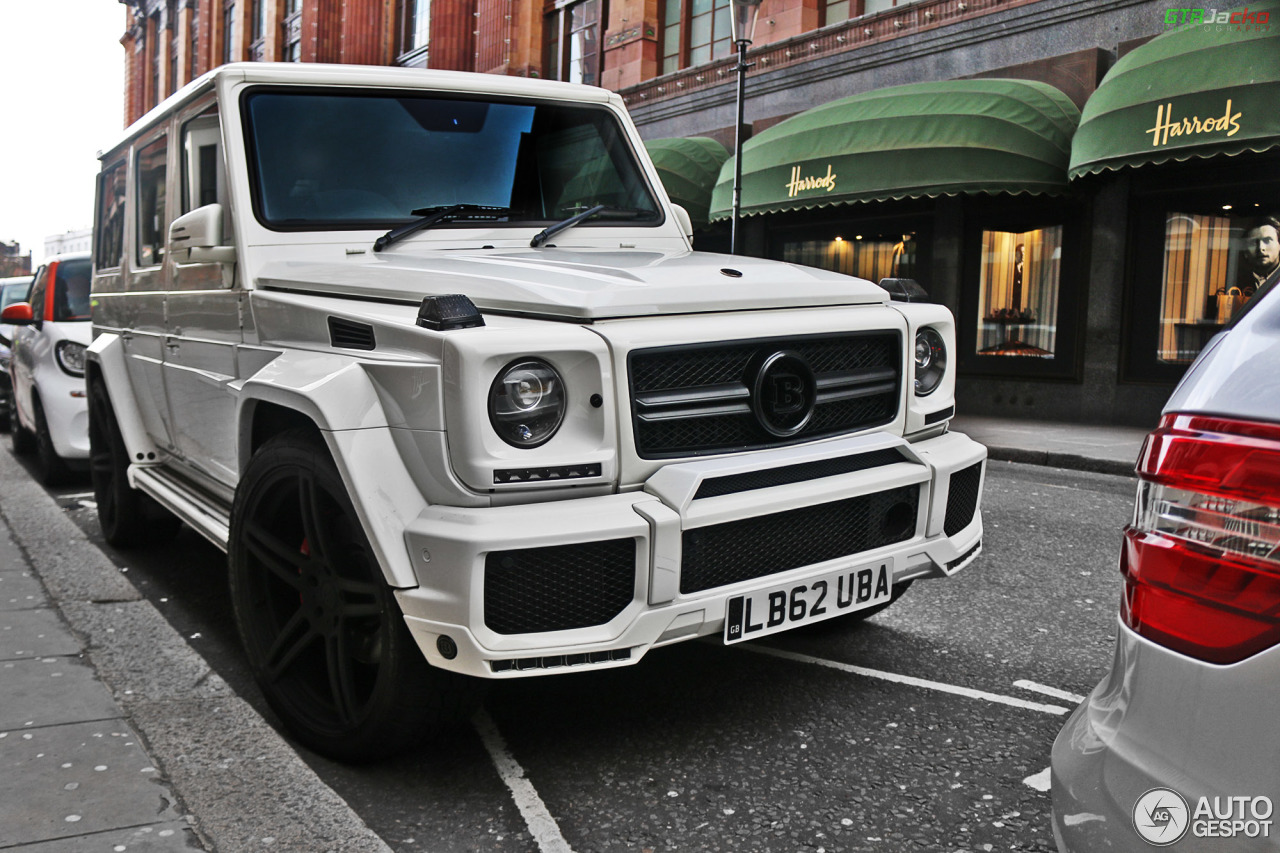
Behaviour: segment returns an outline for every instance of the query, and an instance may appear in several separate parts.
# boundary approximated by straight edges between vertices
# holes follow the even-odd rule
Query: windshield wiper
[[[514,212],[509,208],[466,203],[447,206],[438,206],[415,209],[411,214],[422,218],[390,230],[375,241],[373,248],[375,252],[380,252],[406,237],[444,221],[463,219],[497,219]]]
[[[540,247],[557,234],[589,218],[602,214],[624,218],[656,218],[658,214],[654,211],[643,210],[631,208],[621,208],[604,205],[596,205],[567,219],[551,225],[533,237],[530,243],[531,247],[536,248]]]

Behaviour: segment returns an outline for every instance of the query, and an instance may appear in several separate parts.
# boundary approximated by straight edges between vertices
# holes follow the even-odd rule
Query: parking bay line
[[[1077,704],[1084,701],[1085,697],[1062,689],[1052,687],[1028,680],[1014,681],[1013,686],[1033,692],[1037,692],[1051,697]]]
[[[741,643],[738,648],[769,656],[831,668],[844,672],[966,697],[1059,716],[1069,713],[1070,709],[1062,706],[1032,702],[1014,697],[899,674],[876,670],[768,647]]]
[[[526,776],[523,768],[512,756],[503,737],[486,709],[480,708],[471,719],[502,780],[511,792],[513,799],[541,853],[573,853],[572,849],[561,833],[557,823]]]

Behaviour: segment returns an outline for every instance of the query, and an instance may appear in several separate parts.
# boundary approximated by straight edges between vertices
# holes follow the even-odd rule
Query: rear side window
[[[122,261],[125,217],[126,173],[124,160],[107,167],[100,175],[95,228],[96,243],[95,250],[95,263],[99,269],[110,269],[119,267]]]
[[[66,260],[58,263],[55,272],[53,310],[52,320],[58,322],[90,320],[90,277],[91,271],[89,259]]]
[[[137,177],[137,261],[140,266],[156,266],[163,262],[165,230],[167,226],[166,212],[167,138],[163,136],[138,151],[136,169]]]

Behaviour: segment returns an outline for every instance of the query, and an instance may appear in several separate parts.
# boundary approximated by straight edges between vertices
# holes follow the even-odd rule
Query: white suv
[[[139,122],[102,159],[95,233],[94,328],[88,371],[95,484],[104,532],[112,543],[140,543],[155,533],[154,502],[228,551],[234,612],[250,663],[269,701],[300,740],[321,753],[355,761],[405,748],[473,677],[510,678],[633,665],[656,646],[713,634],[728,644],[841,614],[865,614],[889,602],[914,579],[951,576],[979,553],[985,448],[947,428],[954,411],[953,318],[942,306],[895,300],[873,283],[795,265],[692,252],[687,214],[671,204],[619,97],[603,89],[498,76],[342,66],[229,64],[194,82]]]
[[[82,467],[89,454],[84,373],[86,349],[91,340],[90,307],[90,256],[86,253],[58,255],[46,261],[35,273],[28,301],[11,304],[0,313],[0,321],[13,327],[9,369],[12,389],[9,420],[14,452],[20,454],[36,452],[40,477],[47,486],[65,481],[72,467]]]

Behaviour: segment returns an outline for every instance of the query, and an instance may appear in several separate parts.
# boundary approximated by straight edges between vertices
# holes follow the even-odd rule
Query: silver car
[[[11,417],[10,413],[12,388],[9,372],[14,327],[0,322],[0,430],[6,430],[10,428]],[[0,312],[8,305],[26,301],[30,290],[33,276],[24,276],[0,279]]]
[[[1169,400],[1158,428],[1148,436],[1137,466],[1140,479],[1133,522],[1125,528],[1119,563],[1124,582],[1117,647],[1111,671],[1070,718],[1054,744],[1052,762],[1054,831],[1060,851],[1140,850],[1179,843],[1177,849],[1224,851],[1280,850],[1280,816],[1274,812],[1280,793],[1280,757],[1274,725],[1280,705],[1280,292],[1280,273],[1274,273],[1241,313],[1195,362]]]

